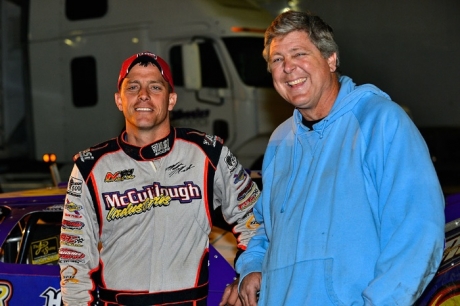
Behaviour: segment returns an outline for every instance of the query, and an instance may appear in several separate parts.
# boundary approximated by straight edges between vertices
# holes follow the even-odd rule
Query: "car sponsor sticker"
[[[31,242],[30,252],[30,256],[32,264],[35,264],[39,265],[52,263],[57,262],[59,258],[58,249],[59,244],[58,243],[58,239],[55,235],[55,237],[51,237],[46,239]]]

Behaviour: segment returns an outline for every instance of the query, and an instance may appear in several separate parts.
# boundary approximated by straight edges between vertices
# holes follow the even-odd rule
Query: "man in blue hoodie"
[[[272,135],[267,148],[262,169],[263,191],[254,209],[255,215],[261,226],[236,264],[240,276],[239,295],[242,301],[236,301],[234,289],[230,287],[224,295],[222,304],[291,306],[302,305],[410,305],[414,303],[436,272],[442,256],[444,239],[444,197],[425,143],[409,116],[383,92],[373,85],[356,85],[348,76],[340,76],[337,70],[339,63],[338,50],[331,28],[318,17],[308,13],[289,11],[278,16],[266,31],[264,55],[276,89],[283,98],[295,107],[293,116],[279,126]]]

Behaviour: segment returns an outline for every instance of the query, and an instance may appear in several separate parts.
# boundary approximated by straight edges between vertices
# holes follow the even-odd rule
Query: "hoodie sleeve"
[[[369,120],[362,126],[367,135],[368,148],[364,165],[367,178],[375,188],[378,200],[377,213],[380,230],[380,246],[381,252],[375,266],[375,276],[363,293],[365,305],[412,305],[421,294],[436,272],[441,260],[444,247],[444,197],[426,145],[418,130],[404,111],[395,104],[387,112],[382,109],[373,110],[367,113],[381,113]]]
[[[246,250],[238,259],[236,263],[235,268],[240,277],[239,279],[241,283],[245,276],[253,272],[262,272],[263,261],[269,246],[271,231],[271,219],[269,213],[270,209],[263,210],[266,205],[270,206],[269,200],[270,198],[270,193],[268,188],[263,192],[262,192],[255,205],[253,210],[255,219],[260,225],[255,234],[251,239]],[[272,162],[276,149],[277,141],[274,141],[275,145],[269,144],[265,152],[262,170],[262,174],[263,184],[267,184],[267,178],[271,177],[271,175],[264,175],[268,165]]]
[[[262,265],[265,254],[268,247],[268,239],[265,231],[265,227],[257,211],[257,209],[255,206],[254,211],[256,218],[260,225],[257,229],[256,233],[249,242],[247,250],[239,256],[238,260],[236,263],[235,269],[240,276],[240,283],[249,273],[256,272],[262,272]]]

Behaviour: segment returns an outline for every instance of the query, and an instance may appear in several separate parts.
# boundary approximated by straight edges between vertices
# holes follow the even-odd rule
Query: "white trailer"
[[[190,127],[221,136],[234,153],[247,168],[258,168],[270,134],[275,127],[292,114],[292,107],[281,99],[272,86],[271,76],[262,57],[263,33],[274,17],[269,12],[245,0],[81,0],[77,1],[67,0],[23,1],[9,0],[2,5],[2,20],[9,20],[6,26],[20,34],[20,25],[27,25],[23,40],[15,44],[16,35],[9,37],[2,36],[3,63],[8,62],[8,67],[2,66],[3,93],[15,91],[19,98],[14,100],[10,95],[2,94],[2,108],[0,157],[9,157],[13,154],[26,154],[39,161],[45,153],[56,153],[58,163],[70,163],[73,155],[79,151],[119,134],[124,125],[124,118],[113,103],[118,73],[122,60],[135,53],[148,50],[165,58],[171,66],[179,103],[172,112],[173,125]],[[28,136],[20,144],[22,149],[11,150],[12,143],[18,142],[18,129]],[[11,79],[22,71],[27,72],[19,82]],[[8,5],[8,13],[4,12]]]

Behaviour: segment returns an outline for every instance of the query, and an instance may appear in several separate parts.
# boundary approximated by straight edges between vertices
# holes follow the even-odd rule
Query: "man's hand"
[[[261,272],[253,272],[244,277],[241,283],[239,295],[242,302],[244,306],[256,306],[258,303],[258,297],[257,295],[261,287]]]
[[[242,304],[239,298],[238,293],[238,287],[239,279],[236,279],[234,282],[226,287],[220,303],[219,302],[219,306],[241,306]]]
[[[257,306],[257,294],[260,289],[261,281],[261,272],[254,272],[249,274],[243,279],[241,283],[239,297],[238,294],[238,280],[235,281],[226,288],[219,306]]]

